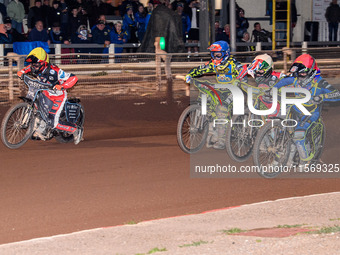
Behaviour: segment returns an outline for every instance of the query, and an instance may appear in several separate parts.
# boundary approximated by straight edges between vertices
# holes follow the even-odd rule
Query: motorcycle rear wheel
[[[54,138],[60,143],[69,143],[74,141],[74,137],[73,134],[68,133],[64,132],[62,132]],[[84,129],[83,124],[84,124],[85,116],[85,112],[83,108],[81,108],[80,113],[80,115],[76,123],[78,129],[79,128]]]
[[[13,106],[8,110],[3,119],[1,127],[1,140],[5,146],[11,149],[15,149],[19,148],[26,143],[31,136],[33,132],[32,109],[28,103],[20,103]],[[24,119],[29,118],[31,119]]]

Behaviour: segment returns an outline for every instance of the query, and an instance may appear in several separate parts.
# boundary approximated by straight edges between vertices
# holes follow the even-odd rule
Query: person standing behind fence
[[[122,24],[119,20],[117,23],[116,21],[115,27],[114,29],[110,31],[110,39],[111,43],[116,44],[123,44],[127,42],[127,32],[122,30]],[[121,53],[123,52],[123,48],[121,47],[115,47],[115,53]]]
[[[81,24],[85,25],[85,24],[81,17],[78,13],[78,9],[75,5],[73,8],[72,6],[71,14],[69,17],[68,29],[67,34],[70,41],[72,42],[72,37],[76,34],[78,29]]]
[[[35,6],[34,6],[29,9],[27,21],[28,31],[29,32],[33,29],[35,25],[38,20],[42,21],[43,19],[41,4],[41,0],[35,0]]]
[[[340,19],[340,7],[337,3],[337,0],[332,0],[329,7],[327,7],[325,15],[326,19],[328,23],[329,33],[329,41],[337,41],[338,27]]]
[[[110,30],[106,27],[104,22],[101,20],[99,20],[98,23],[95,28],[91,31],[92,35],[92,42],[95,43],[99,44],[104,45],[107,47],[109,46],[110,42]],[[97,53],[108,53],[108,48],[104,48],[104,52],[102,48],[97,48],[92,50]]]
[[[191,22],[189,16],[185,13],[183,12],[184,6],[184,4],[180,2],[178,4],[177,2],[177,7],[176,11],[177,13],[181,18],[182,24],[183,42],[185,43],[187,39],[189,31],[190,31],[191,27]]]
[[[245,16],[245,14],[244,9],[240,8],[238,13],[237,16],[236,24],[237,32],[237,39],[240,40],[242,39],[245,32],[247,32],[248,27],[249,29],[249,24],[248,20]]]
[[[44,29],[42,21],[36,21],[35,29],[34,27],[30,32],[28,36],[28,40],[31,41],[37,41],[46,42],[49,44],[50,44],[50,40],[46,29]]]
[[[132,6],[128,5],[127,8],[127,13],[124,15],[123,20],[123,28],[128,34],[128,42],[131,43],[138,43],[138,39],[136,35],[137,27],[137,23],[134,16]]]
[[[137,36],[139,41],[141,42],[143,39],[146,29],[146,19],[147,13],[143,5],[139,5],[138,10],[138,11],[135,15],[137,23]]]
[[[22,42],[27,41],[27,39],[23,34],[19,33],[16,29],[12,27],[12,23],[10,18],[8,17],[4,19],[5,29],[6,27],[6,32],[7,34],[12,36],[12,42],[10,43],[17,42]]]
[[[230,41],[230,24],[226,24],[224,27],[224,29],[222,33],[220,34],[217,35],[219,36],[216,36],[216,40],[219,41],[226,41],[229,45]]]
[[[6,33],[6,31],[5,24],[0,24],[0,43],[3,44],[7,44],[12,43],[12,37],[11,35]]]
[[[7,13],[8,17],[10,17],[12,21],[12,26],[20,33],[22,33],[23,32],[22,27],[22,23],[25,16],[25,10],[23,4],[18,0],[13,0],[8,4],[7,9]]]
[[[192,0],[194,1],[190,1],[188,10],[188,14],[191,22],[191,28],[188,34],[188,43],[198,43],[199,41],[199,10],[200,6],[198,1],[196,0]],[[194,47],[195,53],[195,55],[198,55],[198,47],[196,46]],[[188,47],[188,54],[191,54],[191,47]]]

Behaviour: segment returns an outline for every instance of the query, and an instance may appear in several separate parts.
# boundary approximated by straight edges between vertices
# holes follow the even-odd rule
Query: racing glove
[[[63,87],[62,86],[57,84],[57,86],[56,84],[53,88],[53,90],[62,90]]]
[[[190,75],[186,75],[185,78],[186,83],[190,83],[192,77]]]

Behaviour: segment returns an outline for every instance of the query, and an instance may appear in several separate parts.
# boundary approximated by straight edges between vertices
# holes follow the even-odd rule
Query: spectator
[[[191,22],[189,16],[185,13],[183,12],[184,6],[184,4],[180,2],[180,3],[177,4],[177,8],[176,10],[177,14],[181,17],[182,26],[183,42],[185,43],[187,39],[188,34],[191,28]]]
[[[17,42],[22,42],[27,41],[26,37],[22,34],[18,32],[15,28],[12,27],[12,22],[10,18],[8,16],[4,21],[5,27],[7,31],[6,32],[9,36],[10,34],[12,38],[12,42],[10,43]]]
[[[52,28],[49,33],[49,38],[51,42],[51,43],[56,44],[69,44],[69,42],[67,39],[67,37],[64,31],[62,31],[59,23],[58,22],[54,22],[56,23],[53,23]]]
[[[7,13],[9,18],[11,18],[12,22],[12,26],[20,33],[22,33],[22,23],[25,16],[25,10],[23,4],[18,0],[13,0],[8,4],[7,9]]]
[[[124,17],[124,16],[127,12],[128,11],[128,7],[133,9],[133,13],[136,13],[138,10],[138,5],[136,1],[128,0],[123,0],[123,2],[121,4],[119,8],[120,16]],[[153,2],[155,2],[154,0]]]
[[[245,46],[239,46],[237,47],[237,51],[242,52],[247,52],[252,51],[254,50],[253,46],[243,45]],[[250,34],[247,32],[246,31],[243,35],[243,36],[240,42],[243,43],[248,43],[252,42],[250,40]]]
[[[227,23],[224,27],[223,33],[216,38],[219,41],[226,41],[229,45],[230,41],[230,25],[228,24]]]
[[[3,44],[7,44],[12,43],[12,36],[6,32],[5,24],[0,24],[0,43]]]
[[[152,3],[149,1],[147,8],[147,13],[145,23],[146,21],[145,26],[146,30],[151,16],[152,14],[152,12],[154,8],[153,3]]]
[[[97,25],[99,21],[103,21],[105,25],[106,28],[110,30],[111,30],[111,28],[107,22],[106,20],[106,16],[102,14],[100,15],[99,16],[99,17],[95,25],[93,27],[92,25],[91,31],[96,28],[96,24]]]
[[[137,23],[133,14],[133,11],[132,6],[127,6],[127,11],[123,18],[123,28],[128,34],[128,43],[138,43],[138,39],[136,35],[137,29]]]
[[[337,0],[332,0],[332,1],[326,10],[325,16],[328,23],[329,31],[329,41],[337,41],[338,25],[339,25],[340,17],[340,8],[338,4],[337,5]]]
[[[0,12],[2,16],[3,17],[7,17],[7,13],[6,6],[2,3],[0,3]]]
[[[115,27],[110,33],[110,39],[111,43],[118,44],[123,44],[127,42],[127,32],[122,30],[122,24],[119,20],[115,25]],[[123,48],[121,47],[115,47],[115,53],[121,53],[123,52]]]
[[[36,24],[37,21],[43,21],[43,17],[41,5],[41,0],[35,0],[35,6],[31,7],[29,10],[27,21],[28,31],[29,32],[33,29]],[[17,30],[20,32],[18,29]]]
[[[92,43],[92,34],[88,32],[87,27],[84,25],[80,25],[78,29],[77,30],[75,39],[73,40],[75,44],[76,43]]]
[[[59,5],[61,13],[60,17],[61,31],[67,32],[69,14],[68,11],[68,6],[65,0],[60,0]]]
[[[44,29],[42,21],[37,21],[35,25],[35,29],[34,27],[30,32],[28,36],[28,40],[31,41],[36,41],[47,42],[49,45],[50,43],[50,42],[48,34],[46,29]]]
[[[270,42],[271,34],[270,32],[266,30],[261,28],[261,26],[259,22],[255,22],[257,23],[254,23],[254,30],[252,32],[252,38],[253,42]]]
[[[138,10],[138,11],[135,15],[137,23],[137,36],[139,41],[141,42],[143,39],[146,29],[146,18],[147,14],[143,5],[139,5]]]
[[[188,14],[191,22],[191,29],[189,30],[188,37],[188,43],[198,43],[199,41],[199,2],[196,0],[191,0],[189,4]],[[196,45],[194,48],[195,51],[195,55],[198,55],[198,48]],[[191,54],[191,47],[188,47],[188,54]]]
[[[237,37],[240,41],[242,37],[243,38],[244,33],[246,32],[249,27],[248,19],[244,16],[245,14],[244,9],[240,8],[238,13],[236,22],[237,36]]]
[[[69,16],[69,21],[67,34],[68,36],[68,38],[72,43],[74,38],[75,37],[79,27],[81,26],[79,25],[85,25],[85,24],[82,20],[80,15],[78,15],[78,9],[75,5],[72,9],[71,14],[71,16]]]
[[[55,0],[54,0],[52,6],[49,10],[50,11],[47,19],[48,21],[48,26],[49,28],[53,26],[53,24],[58,23],[60,27],[61,21],[61,8],[59,6],[59,2]],[[66,30],[62,30],[63,32]]]
[[[109,30],[105,27],[105,23],[103,21],[99,21],[95,28],[92,31],[92,42],[95,43],[99,44],[104,45],[107,47],[109,46],[110,42],[110,30]],[[106,47],[104,50],[104,52],[100,49],[96,48],[98,49],[95,49],[96,53],[107,53],[108,51]]]
[[[41,7],[42,15],[42,19],[44,26],[44,28],[48,28],[52,26],[53,23],[49,24],[49,17],[51,12],[51,8],[49,4],[49,0],[43,0],[43,3]]]
[[[220,22],[218,21],[216,21],[215,24],[215,41],[220,41],[216,38],[220,38],[222,36],[223,32],[223,30],[220,26]]]
[[[93,39],[92,34],[88,32],[87,27],[84,25],[80,25],[78,29],[77,30],[76,35],[73,40],[74,43],[79,44],[88,44],[93,42],[92,39]],[[76,54],[77,53],[90,53],[94,51],[90,48],[79,48],[75,49]],[[87,55],[82,55],[78,57],[84,60],[80,60],[77,62],[80,63],[83,61],[84,61],[85,64],[85,60],[83,59],[87,59],[90,57]],[[97,50],[96,48],[95,52]]]

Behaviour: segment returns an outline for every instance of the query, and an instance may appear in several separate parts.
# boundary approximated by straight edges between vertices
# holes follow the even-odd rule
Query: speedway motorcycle
[[[11,149],[17,149],[24,145],[29,139],[36,140],[48,140],[55,138],[58,142],[63,143],[73,142],[74,138],[73,135],[64,131],[52,128],[48,125],[49,107],[46,101],[47,99],[42,92],[48,90],[52,90],[53,85],[41,82],[26,75],[24,75],[23,80],[28,89],[26,97],[19,97],[23,102],[17,104],[11,107],[4,116],[1,126],[1,139],[4,145]],[[75,124],[77,128],[83,129],[85,117],[84,109],[77,98],[69,98],[65,103],[59,119],[61,121]]]
[[[258,173],[261,177],[268,178],[276,178],[281,172],[280,167],[298,168],[301,163],[303,163],[300,158],[297,148],[293,140],[295,128],[294,123],[295,116],[292,112],[292,106],[290,108],[286,118],[277,117],[280,121],[265,124],[259,131],[255,141],[254,148],[253,159],[254,165],[258,166]],[[325,140],[326,130],[321,116],[309,126],[305,133],[305,144],[308,154],[308,159],[310,166],[318,164],[323,151]],[[282,120],[287,124],[282,126]],[[264,169],[265,166],[268,169]]]
[[[226,97],[230,94],[224,93],[215,84],[208,81],[205,81],[192,78],[191,83],[197,88],[199,93],[196,101],[191,103],[182,113],[179,119],[177,127],[177,139],[179,147],[185,152],[190,154],[198,152],[204,145],[209,137],[208,138],[209,127],[210,129],[215,118],[217,120],[216,110],[219,104],[224,104]],[[253,141],[248,137],[254,137],[255,140],[256,133],[252,132],[253,127],[247,126],[246,128],[238,129],[233,129],[233,133],[229,132],[229,127],[227,127],[226,146],[226,150],[230,157],[235,160],[242,161],[246,160],[251,154],[253,146]],[[207,102],[207,112],[204,116],[202,113],[202,96],[206,94]],[[231,116],[233,104],[230,103],[226,106],[228,114],[225,119],[229,120],[234,117]],[[235,139],[239,139],[242,136],[243,141],[238,140],[235,143]],[[245,116],[247,117],[241,116],[241,118],[246,118],[250,116]]]

